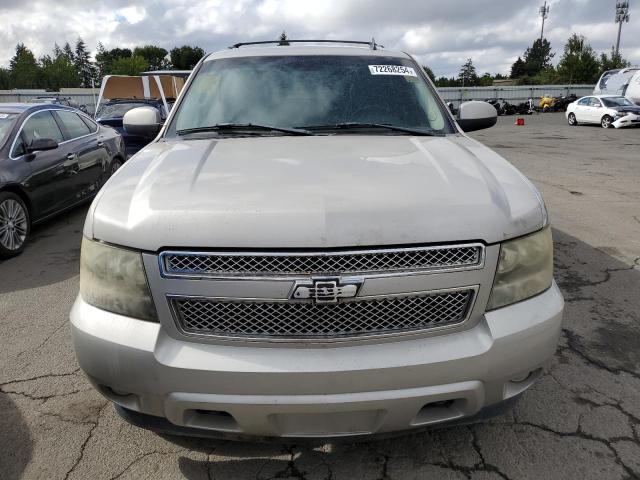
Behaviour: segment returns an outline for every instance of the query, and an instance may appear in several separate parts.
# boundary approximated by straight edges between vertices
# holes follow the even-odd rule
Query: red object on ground
[[[523,126],[525,125],[525,121],[524,118],[517,118],[515,122],[515,125],[519,126]]]

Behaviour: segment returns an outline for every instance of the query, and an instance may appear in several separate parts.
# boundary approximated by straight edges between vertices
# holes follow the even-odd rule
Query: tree
[[[81,86],[86,88],[91,87],[95,76],[94,66],[90,59],[90,54],[87,50],[84,41],[80,38],[77,39],[73,61],[81,81]]]
[[[100,42],[97,47],[96,60],[96,64],[98,72],[97,75],[100,79],[105,75],[113,73],[112,70],[112,66],[114,61],[120,58],[129,58],[133,55],[130,49],[115,48],[107,51]]]
[[[524,54],[524,66],[525,74],[532,77],[538,74],[544,70],[552,67],[551,61],[555,54],[551,50],[551,46],[549,41],[545,39],[536,39],[531,47],[527,48]]]
[[[562,80],[571,84],[576,83],[596,83],[600,72],[600,66],[595,53],[591,46],[587,43],[585,37],[574,33],[566,42],[563,55],[558,65],[558,71],[559,75]]]
[[[427,66],[422,66],[423,69],[429,78],[435,83],[436,79],[436,78],[431,68]]]
[[[63,48],[63,53],[67,58],[72,64],[75,60],[74,54],[73,50],[68,42],[66,42]]]
[[[511,68],[510,78],[515,79],[520,78],[526,75],[526,66],[524,61],[519,56],[513,64]]]
[[[40,69],[32,52],[23,44],[19,43],[16,47],[16,53],[10,62],[11,82],[15,88],[38,88],[43,86]]]
[[[70,62],[66,56],[61,52],[53,58],[48,55],[44,56],[40,59],[41,68],[46,88],[57,91],[61,88],[75,87],[79,87],[81,83],[81,79],[74,64]],[[54,48],[54,55],[56,50]]]
[[[476,86],[478,83],[478,76],[477,74],[471,58],[469,58],[462,66],[458,75],[458,78],[462,84],[462,86]]]
[[[12,84],[11,71],[8,69],[1,67],[0,68],[0,89],[11,89],[13,85]]]
[[[494,78],[489,72],[485,72],[482,77],[479,77],[477,85],[481,86],[492,86]]]
[[[193,47],[185,45],[185,46],[173,48],[170,52],[170,61],[174,69],[183,70],[192,70],[198,62],[204,55],[205,53],[203,49],[197,46]]]
[[[121,57],[113,61],[110,73],[122,75],[138,75],[149,68],[149,64],[145,58],[140,56],[133,56],[129,57]]]
[[[168,52],[163,48],[151,45],[146,45],[141,47],[136,47],[133,51],[133,56],[138,56],[143,58],[147,61],[149,69],[154,70],[168,69],[169,63],[166,58]]]
[[[630,66],[630,63],[619,54],[620,53],[616,54],[613,46],[611,49],[610,56],[603,52],[600,56],[600,65],[601,71],[605,71],[615,69],[625,68]]]

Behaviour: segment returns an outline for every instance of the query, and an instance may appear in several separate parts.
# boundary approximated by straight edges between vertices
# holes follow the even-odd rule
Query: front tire
[[[569,125],[574,126],[578,125],[578,123],[576,117],[574,113],[570,113],[568,116],[568,121]]]
[[[25,204],[19,196],[11,192],[0,192],[0,258],[8,258],[17,255],[23,251],[29,237],[30,231],[30,219],[28,210]]]
[[[601,120],[601,124],[602,128],[608,129],[608,128],[612,127],[613,119],[612,117],[608,115],[604,115]]]

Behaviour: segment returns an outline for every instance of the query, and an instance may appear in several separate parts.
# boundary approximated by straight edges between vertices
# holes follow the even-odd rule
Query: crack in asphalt
[[[98,426],[100,417],[102,413],[109,404],[110,406],[110,402],[105,400],[104,404],[97,413],[95,421],[89,422],[92,426],[87,435],[81,446],[80,451],[78,457],[71,468],[67,472],[64,477],[64,480],[68,480],[70,476],[73,472],[78,466],[81,462],[84,457],[85,450],[88,443],[92,437],[95,430]]]
[[[47,343],[63,328],[69,325],[68,319],[67,321],[66,317],[64,322],[53,330],[41,343],[32,349],[22,351],[17,354],[17,358],[27,353],[31,354],[38,351]]]
[[[585,361],[595,366],[612,374],[619,375],[623,373],[628,375],[636,379],[640,380],[640,374],[627,369],[616,367],[611,367],[607,365],[602,361],[592,357],[587,353],[582,351],[575,343],[579,343],[578,335],[568,329],[563,328],[563,333],[567,341],[567,347],[558,345],[558,350],[560,351],[568,349],[573,352]]]
[[[162,454],[165,452],[153,451],[152,452],[148,452],[138,457],[131,462],[119,473],[114,476],[111,477],[110,480],[115,480],[122,477],[128,471],[137,463],[142,460],[152,455],[158,454]]]
[[[517,425],[530,427],[539,429],[548,433],[567,438],[580,438],[578,439],[593,441],[601,444],[607,447],[613,455],[616,463],[623,468],[630,478],[634,479],[638,478],[635,474],[620,458],[616,450],[611,444],[609,440],[597,437],[584,433],[579,426],[577,432],[561,432],[551,429],[553,428],[526,421],[524,422],[520,422],[506,423],[505,425],[515,426]],[[619,438],[612,438],[611,441],[617,441]],[[628,437],[623,439],[628,440]]]
[[[63,373],[50,373],[32,377],[24,379],[17,379],[8,381],[0,384],[0,388],[13,384],[18,383],[27,382],[41,379],[46,378],[52,378],[72,376],[81,371],[79,367],[71,372]]]

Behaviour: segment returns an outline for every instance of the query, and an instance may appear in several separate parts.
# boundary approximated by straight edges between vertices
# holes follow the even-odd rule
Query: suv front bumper
[[[314,345],[300,348],[285,346],[218,345],[181,341],[167,335],[159,324],[141,321],[97,309],[78,298],[71,312],[72,333],[78,362],[93,384],[104,396],[128,410],[167,419],[172,425],[214,433],[268,437],[332,437],[389,433],[472,418],[485,408],[507,401],[526,390],[542,372],[542,367],[554,354],[560,333],[564,302],[555,282],[549,290],[531,299],[484,314],[480,322],[471,329],[454,333],[375,344],[331,346]]]

